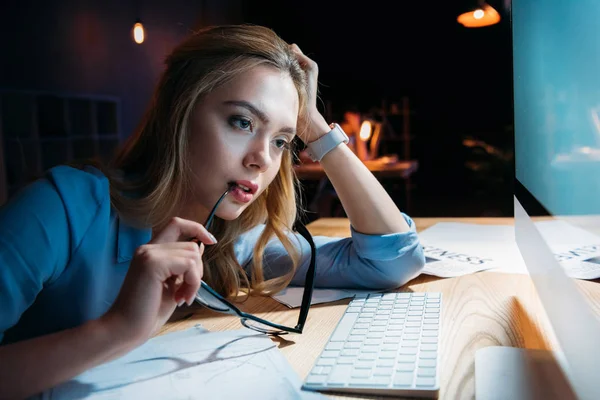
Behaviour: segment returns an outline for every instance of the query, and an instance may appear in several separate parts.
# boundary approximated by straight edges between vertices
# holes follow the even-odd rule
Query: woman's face
[[[231,183],[236,184],[218,207],[216,215],[227,220],[236,219],[268,186],[278,173],[283,155],[288,149],[295,134],[299,108],[298,93],[290,76],[271,66],[258,66],[238,75],[233,79],[205,96],[197,105],[192,116],[189,148],[193,187],[189,203],[184,205],[184,214],[201,218],[199,222],[204,223],[211,209]]]

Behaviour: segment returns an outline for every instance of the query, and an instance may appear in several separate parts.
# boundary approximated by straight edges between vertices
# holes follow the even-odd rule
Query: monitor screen
[[[600,23],[600,0],[512,0],[515,149],[515,233],[516,241],[554,331],[558,345],[557,358],[579,398],[600,398],[600,386],[595,382],[600,365],[600,347],[596,344],[600,333],[600,324],[594,312],[574,281],[574,277],[589,279],[600,271],[600,231],[597,217],[600,213]]]

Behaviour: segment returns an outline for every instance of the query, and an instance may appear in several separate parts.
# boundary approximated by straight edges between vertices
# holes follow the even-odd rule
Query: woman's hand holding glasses
[[[191,304],[200,286],[203,275],[202,257],[204,246],[216,243],[214,237],[199,223],[179,218],[175,218],[147,244],[141,246],[136,250],[118,297],[112,307],[102,318],[119,338],[131,341],[134,346],[144,342],[154,334],[171,316],[176,306],[184,303]],[[195,241],[188,241],[193,237]]]

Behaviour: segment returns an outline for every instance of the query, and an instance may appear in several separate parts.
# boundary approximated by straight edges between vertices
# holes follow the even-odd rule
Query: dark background
[[[411,157],[419,161],[419,169],[413,178],[411,215],[416,216],[457,216],[512,215],[513,142],[512,109],[512,49],[509,1],[489,1],[503,18],[498,25],[474,29],[466,29],[455,20],[458,15],[470,9],[477,2],[461,1],[371,1],[352,4],[346,1],[277,1],[273,0],[227,1],[210,0],[132,1],[57,0],[53,1],[4,1],[0,7],[0,91],[30,91],[34,93],[105,96],[118,101],[118,137],[122,140],[133,131],[147,104],[167,52],[192,30],[206,25],[246,22],[269,26],[290,43],[294,42],[320,65],[321,100],[330,104],[335,120],[349,107],[357,107],[362,111],[408,97],[411,110]],[[462,145],[465,138],[480,139],[504,155],[505,159]],[[147,32],[147,40],[140,46],[131,41],[131,29],[136,18],[141,18]]]

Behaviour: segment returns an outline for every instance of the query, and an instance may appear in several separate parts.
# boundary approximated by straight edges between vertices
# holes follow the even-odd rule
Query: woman
[[[201,279],[225,296],[234,296],[241,288],[257,294],[273,294],[291,283],[302,285],[310,254],[307,242],[290,230],[297,215],[290,143],[297,134],[322,164],[352,223],[352,238],[315,238],[318,254],[315,284],[323,287],[396,288],[419,274],[425,262],[411,218],[401,213],[379,183],[343,142],[343,134],[329,126],[316,108],[318,66],[295,45],[288,45],[269,29],[256,26],[223,26],[203,30],[187,38],[167,59],[166,68],[144,120],[114,161],[105,168],[58,166],[26,188],[0,210],[0,383],[0,397],[23,397],[47,389],[101,363],[120,356],[146,341],[169,318],[176,306],[193,301]],[[231,186],[232,190],[218,207],[210,233],[201,225],[223,192]]]

